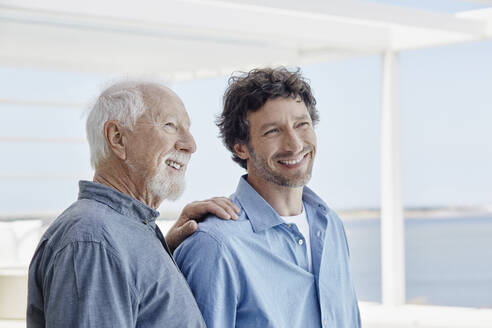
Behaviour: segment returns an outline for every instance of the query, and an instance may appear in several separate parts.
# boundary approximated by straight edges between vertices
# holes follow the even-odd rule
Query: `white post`
[[[382,55],[382,112],[381,135],[381,245],[382,267],[382,301],[384,305],[398,306],[405,303],[405,270],[404,227],[403,209],[401,195],[400,156],[399,98],[399,70],[398,53],[389,51]]]

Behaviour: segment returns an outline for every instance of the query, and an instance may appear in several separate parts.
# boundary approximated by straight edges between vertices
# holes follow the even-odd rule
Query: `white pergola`
[[[397,306],[405,303],[403,208],[401,197],[399,123],[399,72],[398,53],[402,51],[492,38],[492,8],[449,14],[425,11],[367,2],[306,0],[302,1],[286,0],[153,0],[127,1],[104,0],[68,1],[0,0],[0,66],[44,68],[59,70],[157,76],[173,81],[231,74],[235,70],[246,70],[254,67],[272,65],[301,65],[370,54],[380,54],[382,59],[381,193],[382,283],[383,305]],[[4,99],[0,102],[16,103],[17,99]]]

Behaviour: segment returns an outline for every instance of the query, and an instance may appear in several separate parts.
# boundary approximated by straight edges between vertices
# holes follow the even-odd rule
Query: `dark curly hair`
[[[316,106],[316,101],[307,82],[302,76],[299,68],[293,71],[289,71],[286,67],[278,67],[276,68],[270,68],[254,69],[247,73],[241,72],[235,74],[229,78],[228,85],[223,98],[223,111],[217,118],[216,123],[220,130],[220,135],[224,144],[232,153],[232,159],[242,167],[246,169],[246,161],[238,157],[233,148],[235,144],[248,144],[249,140],[249,123],[247,119],[248,112],[254,112],[261,108],[269,99],[282,98],[301,98],[307,108],[314,126],[319,120],[319,115]]]

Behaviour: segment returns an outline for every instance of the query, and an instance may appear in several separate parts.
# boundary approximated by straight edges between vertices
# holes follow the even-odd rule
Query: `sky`
[[[405,206],[466,206],[492,203],[492,111],[492,40],[429,49],[401,52],[400,57],[400,93],[403,200]],[[58,212],[76,200],[78,179],[91,179],[88,145],[85,141],[85,111],[106,84],[119,77],[94,74],[49,71],[0,66],[0,99],[42,100],[60,102],[59,106],[41,106],[0,104],[0,213],[45,212]],[[317,128],[318,153],[310,186],[334,209],[379,207],[381,91],[381,57],[372,55],[301,67],[304,75],[309,79],[318,103],[321,121]],[[187,172],[188,187],[180,201],[162,204],[161,210],[177,210],[190,201],[233,193],[243,170],[233,162],[218,138],[214,118],[221,110],[222,96],[227,84],[227,77],[222,77],[169,84],[183,100],[192,120],[192,131],[198,146]],[[16,138],[70,138],[73,143],[21,141],[11,141]],[[445,10],[450,12],[475,8],[479,5],[450,1]],[[430,1],[425,9],[442,8],[442,1]]]

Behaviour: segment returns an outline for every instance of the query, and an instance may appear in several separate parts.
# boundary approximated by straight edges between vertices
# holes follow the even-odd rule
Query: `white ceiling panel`
[[[456,15],[436,13],[366,2],[343,1],[243,0],[183,0],[124,2],[111,0],[63,1],[0,0],[0,65],[7,66],[38,67],[74,71],[91,71],[133,75],[152,74],[174,79],[226,74],[232,70],[275,64],[296,65],[337,59],[342,57],[382,52],[390,50],[397,51],[491,38],[491,13],[486,9]]]

